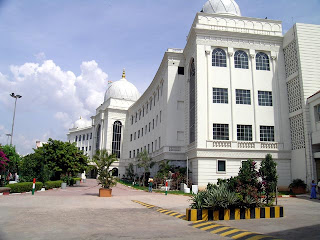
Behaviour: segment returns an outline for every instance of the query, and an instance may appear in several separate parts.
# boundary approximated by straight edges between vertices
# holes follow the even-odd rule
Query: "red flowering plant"
[[[9,160],[6,156],[4,152],[0,149],[0,173],[4,172],[6,168],[6,167],[8,164]]]
[[[2,150],[0,147],[0,186],[4,185],[3,184],[3,180],[6,180],[4,179],[3,179],[3,175],[5,175],[6,166],[8,166],[8,162],[10,161],[6,156],[6,155]]]

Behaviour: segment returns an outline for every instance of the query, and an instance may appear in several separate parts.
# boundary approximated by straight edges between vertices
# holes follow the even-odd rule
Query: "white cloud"
[[[12,111],[12,99],[8,96],[12,92],[22,95],[22,99],[18,101],[19,114],[22,118],[25,113],[35,113],[35,119],[43,118],[46,121],[45,117],[55,119],[60,123],[60,132],[51,132],[54,136],[47,136],[50,137],[65,136],[69,127],[73,127],[73,123],[82,116],[82,124],[89,125],[91,124],[90,116],[94,114],[96,109],[103,101],[104,95],[107,85],[108,75],[102,71],[94,60],[82,63],[80,67],[82,73],[78,76],[71,71],[64,71],[51,60],[45,60],[42,64],[34,63],[28,63],[18,66],[9,66],[13,77],[9,77],[0,73],[0,101],[5,107],[8,113]],[[20,145],[33,146],[36,140],[46,141],[47,139],[35,139],[37,135],[40,138],[45,134],[40,132],[34,131],[35,137],[25,137],[23,135],[16,137],[15,142]],[[53,126],[48,125],[46,129],[58,129],[57,125]],[[43,53],[39,55],[45,56]]]

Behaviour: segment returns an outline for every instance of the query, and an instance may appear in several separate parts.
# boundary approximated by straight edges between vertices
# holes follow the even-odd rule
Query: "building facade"
[[[157,163],[167,159],[177,166],[185,166],[188,161],[193,183],[205,188],[207,183],[237,175],[243,161],[253,159],[259,164],[269,152],[276,161],[279,178],[279,187],[286,188],[294,178],[300,178],[307,182],[320,176],[320,161],[318,118],[319,93],[313,96],[320,89],[319,72],[319,60],[310,53],[320,52],[316,39],[320,37],[320,27],[316,25],[296,24],[283,36],[281,21],[243,17],[237,4],[232,0],[209,0],[205,4],[201,12],[197,13],[187,38],[185,49],[168,49],[153,80],[145,92],[140,96],[136,88],[123,77],[120,81],[109,84],[104,102],[96,111],[96,115],[92,117],[92,127],[70,129],[68,140],[77,142],[77,146],[92,157],[94,150],[104,148],[117,155],[120,162],[116,165],[122,177],[129,163],[136,165],[137,155],[145,149]],[[91,150],[87,152],[83,147],[83,136],[91,133],[93,137],[87,140]],[[152,174],[156,174],[157,166],[152,169]],[[135,170],[139,175],[140,169],[136,166]]]

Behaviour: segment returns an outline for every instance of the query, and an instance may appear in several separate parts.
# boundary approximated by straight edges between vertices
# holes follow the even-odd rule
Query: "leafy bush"
[[[57,181],[48,181],[44,183],[46,184],[44,184],[46,189],[60,188],[63,181],[59,180]]]
[[[224,209],[234,207],[238,204],[239,200],[237,193],[233,192],[230,191],[226,183],[221,183],[219,187],[213,187],[209,190],[208,190],[205,198],[204,199],[204,205],[203,203],[204,208],[217,209]]]
[[[307,186],[305,182],[303,180],[299,179],[294,179],[290,185],[289,184],[289,188],[293,188],[298,187],[306,188]]]
[[[201,191],[196,194],[195,194],[191,197],[190,201],[192,201],[191,205],[189,206],[193,209],[203,209],[205,204],[205,200],[207,197],[207,191]]]
[[[17,193],[28,192],[32,191],[33,183],[31,182],[24,182],[22,183],[9,184],[5,186],[11,188],[10,192],[13,193]],[[42,186],[43,188],[43,183],[41,182],[36,182],[35,187],[35,189],[36,191],[41,190]]]

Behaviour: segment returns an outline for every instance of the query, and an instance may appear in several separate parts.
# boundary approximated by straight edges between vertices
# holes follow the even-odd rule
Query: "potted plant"
[[[291,191],[295,194],[301,194],[306,193],[306,188],[307,186],[303,180],[299,179],[294,179],[290,185],[289,184],[290,191]]]
[[[115,155],[109,155],[107,150],[103,149],[102,151],[98,150],[94,156],[93,158],[95,163],[96,163],[97,167],[98,178],[97,179],[98,183],[103,187],[99,189],[99,197],[111,197],[112,191],[112,187],[116,185],[116,181],[112,175],[112,170],[109,169],[112,164],[118,160]]]

